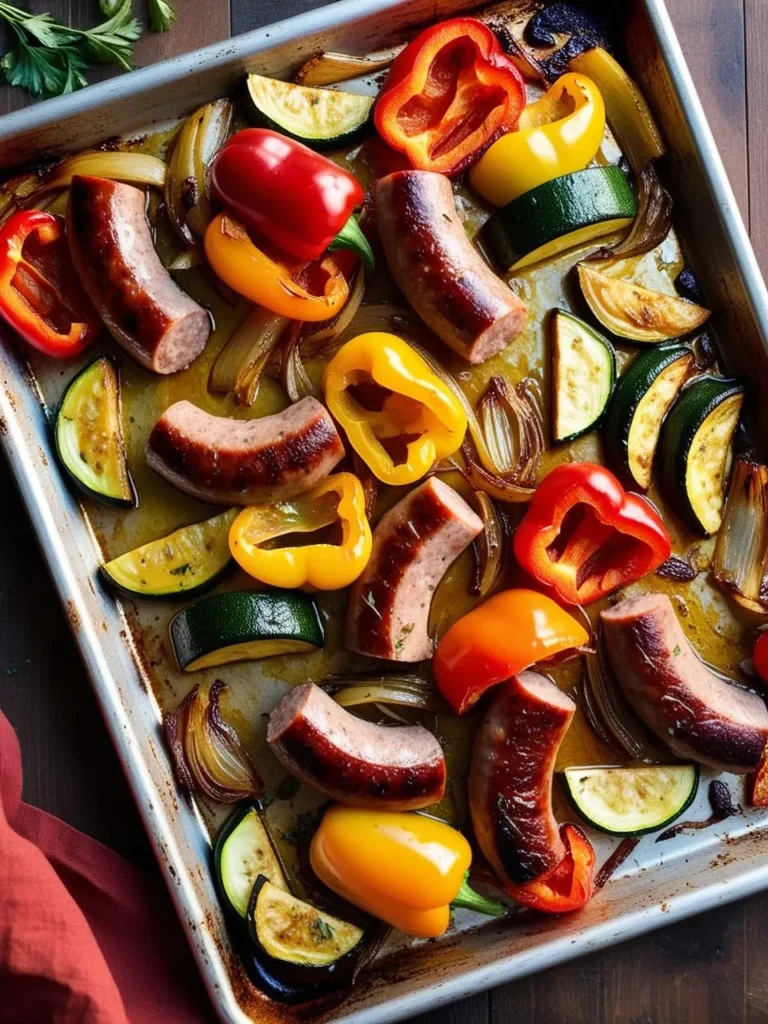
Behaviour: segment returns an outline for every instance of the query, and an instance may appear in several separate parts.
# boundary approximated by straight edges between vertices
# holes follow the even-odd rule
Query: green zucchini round
[[[604,833],[617,836],[639,836],[659,830],[677,818],[690,806],[697,792],[700,774],[698,764],[669,764],[632,767],[601,767],[569,768],[564,771],[563,776],[567,793],[575,809],[585,822]]]
[[[312,148],[320,150],[339,148],[349,144],[362,135],[369,126],[374,102],[373,97],[331,89],[313,88],[249,73],[245,86],[247,114],[254,125],[277,131]]]
[[[57,456],[68,477],[83,494],[104,504],[119,508],[134,508],[138,505],[137,493],[128,469],[121,419],[119,367],[110,355],[100,354],[91,360],[71,381],[64,392],[55,417],[54,430]]]
[[[733,435],[738,424],[745,388],[738,381],[702,375],[693,380],[682,392],[670,410],[662,426],[659,448],[660,481],[662,492],[679,517],[694,530],[705,536],[715,534],[721,525],[728,461]]]
[[[664,417],[677,396],[694,364],[694,354],[688,346],[677,344],[654,347],[640,354],[620,377],[606,414],[604,435],[608,462],[618,472],[635,486],[647,491],[650,485],[652,468]]]
[[[312,598],[299,591],[276,593],[257,591],[230,591],[207,597],[184,609],[175,616],[170,625],[171,641],[179,667],[186,671],[194,671],[236,661],[253,660],[280,654],[314,651],[324,644],[324,630],[317,606]]]
[[[636,198],[625,174],[614,165],[590,168],[553,179],[526,192],[495,212],[483,226],[480,232],[481,242],[503,271],[517,270],[555,257],[571,249],[630,226],[637,212]]]

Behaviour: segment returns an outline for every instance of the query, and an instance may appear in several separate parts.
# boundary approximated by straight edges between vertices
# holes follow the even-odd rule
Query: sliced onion
[[[262,795],[263,784],[232,726],[223,719],[219,705],[220,697],[228,688],[221,680],[216,680],[211,687],[206,701],[197,684],[174,711],[164,717],[164,730],[171,752],[179,784],[190,791],[202,793],[214,802],[228,804]]]
[[[211,370],[208,387],[211,392],[235,392],[241,404],[251,405],[255,400],[261,375],[290,321],[261,307],[255,307],[235,330],[220,352]]]
[[[203,235],[213,215],[209,193],[208,172],[212,160],[229,136],[234,107],[229,100],[220,99],[199,107],[183,125],[176,140],[169,166],[165,189],[166,205],[171,222],[184,243],[192,248]]]
[[[352,322],[360,308],[365,288],[365,274],[358,270],[348,299],[341,311],[332,320],[323,322],[319,329],[312,325],[312,331],[303,336],[302,343],[306,351],[313,351],[315,357],[326,353],[332,350],[334,343]],[[362,329],[357,333],[365,333]]]
[[[433,683],[413,674],[386,675],[376,674],[345,677],[341,676],[329,676],[322,685],[341,706],[348,707],[367,704],[398,705],[424,710],[441,711],[447,710],[447,706]]]
[[[722,524],[717,537],[713,565],[714,576],[719,585],[738,603],[751,611],[761,614],[768,614],[768,467],[749,459],[739,458],[734,466]]]
[[[488,495],[483,491],[475,491],[474,496],[485,528],[473,543],[474,565],[470,589],[471,595],[485,598],[497,588],[503,578],[504,564],[504,554],[507,539],[504,519]]]
[[[622,750],[630,757],[635,760],[653,763],[663,762],[667,759],[652,743],[643,725],[636,717],[620,691],[618,683],[607,663],[603,646],[602,637],[598,636],[596,653],[585,655],[585,691],[589,687],[591,698],[603,722]]]
[[[600,710],[594,698],[591,686],[583,682],[576,690],[577,696],[581,698],[579,703],[591,728],[603,745],[622,758],[626,756],[626,752],[616,739],[609,729],[601,715]]]
[[[478,405],[478,415],[488,449],[499,476],[512,478],[516,483],[526,487],[533,487],[544,449],[543,415],[535,396],[533,381],[526,379],[513,389],[502,376],[494,376],[490,380],[487,388]]]
[[[626,258],[647,253],[654,249],[664,241],[669,233],[672,221],[672,198],[660,183],[653,162],[650,162],[636,180],[636,186],[638,209],[633,225],[628,235],[613,248],[602,247],[586,258],[593,260]]]
[[[102,177],[135,184],[148,185],[163,189],[167,178],[168,166],[163,160],[147,154],[130,152],[107,152],[97,151],[77,155],[66,159],[54,166],[49,175],[30,195],[25,205],[36,201],[38,197],[52,191],[70,187],[74,175],[84,175]]]
[[[295,403],[306,397],[320,398],[319,394],[307,373],[301,358],[301,323],[297,322],[289,333],[284,346],[280,374],[281,383],[291,401]]]
[[[330,52],[320,52],[305,62],[295,75],[295,83],[307,86],[323,86],[342,82],[354,78],[378,72],[389,67],[394,58],[394,53],[386,57],[375,59]]]

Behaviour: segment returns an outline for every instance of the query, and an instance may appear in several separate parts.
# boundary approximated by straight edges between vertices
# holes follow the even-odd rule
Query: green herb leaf
[[[149,0],[149,18],[150,30],[154,32],[163,32],[168,30],[177,16],[177,12],[172,3],[167,0]]]
[[[323,919],[318,916],[312,922],[311,927],[317,932],[321,939],[332,940],[334,936],[333,930]]]
[[[108,18],[112,17],[120,8],[123,0],[99,0],[99,8],[103,15]]]
[[[84,33],[90,55],[95,61],[108,64],[113,63],[127,70],[133,70],[133,50],[132,43],[141,36],[143,28],[140,22],[132,16],[131,0],[123,0],[121,5],[110,19],[93,29],[88,30]]]

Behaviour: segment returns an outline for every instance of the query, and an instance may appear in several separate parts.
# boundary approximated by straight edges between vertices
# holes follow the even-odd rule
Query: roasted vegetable
[[[448,927],[451,907],[461,907],[492,916],[501,916],[507,911],[503,904],[481,896],[469,887],[466,880],[472,856],[470,847],[463,835],[438,819],[412,813],[357,809],[336,805],[326,811],[311,844],[310,857],[313,870],[324,884],[353,904],[411,935],[426,938],[440,936]]]
[[[712,568],[714,577],[722,589],[739,604],[751,611],[760,614],[768,614],[768,467],[746,458],[738,458],[734,464],[722,524],[719,530]],[[762,664],[755,666],[762,678]]]
[[[119,373],[117,364],[110,356],[100,355],[85,366],[67,386],[56,414],[55,433],[57,455],[68,475],[82,493],[98,501],[121,508],[136,508],[138,499],[128,468],[122,432]]]
[[[550,324],[552,363],[552,392],[553,440],[558,443],[569,442],[595,428],[601,420],[611,398],[616,380],[616,359],[614,349],[608,340],[579,318],[563,310],[553,310]]]
[[[219,832],[214,849],[215,876],[220,894],[226,905],[241,918],[245,919],[253,888],[259,876],[264,876],[276,887],[289,890],[280,860],[263,819],[263,813],[258,805],[249,804],[235,810]]]
[[[215,584],[228,569],[232,561],[228,540],[229,529],[239,510],[233,509],[212,518],[183,527],[164,537],[127,552],[101,566],[100,573],[106,583],[128,596],[146,598],[165,598],[191,595]]]
[[[702,326],[710,314],[708,310],[678,297],[652,291],[626,280],[604,274],[582,262],[578,267],[579,280],[583,294],[592,312],[604,327],[619,337],[638,342],[657,342],[677,338],[688,334]]]

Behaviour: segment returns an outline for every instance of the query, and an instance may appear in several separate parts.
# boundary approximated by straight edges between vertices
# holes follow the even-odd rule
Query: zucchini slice
[[[279,859],[258,807],[250,805],[235,811],[221,829],[214,848],[214,860],[216,881],[223,900],[240,918],[245,918],[254,885],[259,876],[264,876],[276,887],[287,890],[288,885]]]
[[[80,371],[66,388],[55,417],[55,438],[58,457],[67,474],[82,493],[98,501],[118,508],[134,508],[138,504],[135,488],[128,469],[122,432],[119,373],[118,365],[109,355],[97,356]]]
[[[686,380],[694,369],[695,355],[686,345],[670,345],[651,349],[640,354],[620,378],[608,409],[605,425],[605,442],[609,461],[640,489],[647,490],[651,483],[652,469],[663,420]]]
[[[235,508],[204,521],[185,526],[164,537],[136,548],[101,566],[100,573],[104,581],[117,590],[132,597],[158,599],[196,593],[214,584],[231,565],[232,559],[228,541],[229,528],[241,509]]]
[[[253,889],[247,912],[247,920],[250,936],[259,954],[278,977],[297,983],[323,982],[342,972],[344,967],[353,963],[364,936],[363,932],[359,927],[323,912],[275,885],[260,875]]]
[[[595,428],[603,415],[611,397],[616,379],[616,359],[614,350],[610,342],[582,320],[568,312],[558,309],[553,312],[551,322],[552,367],[553,373],[553,435],[555,442],[560,443],[572,440]]]
[[[708,376],[702,376],[692,381],[672,407],[662,427],[660,442],[660,480],[662,491],[679,516],[695,530],[706,536],[717,533],[722,521],[726,478],[734,433],[738,424],[745,393],[744,387],[736,381]]]
[[[602,325],[615,335],[636,342],[651,343],[675,339],[688,334],[702,326],[711,314],[708,309],[679,297],[652,291],[629,281],[605,275],[583,262],[578,267],[579,280],[584,297],[593,314]]]
[[[232,591],[209,596],[182,610],[170,622],[170,636],[179,668],[189,672],[238,661],[259,659],[280,654],[310,652],[322,647],[324,640],[324,629],[315,601],[306,594],[297,591],[280,594],[257,591]]]
[[[373,97],[329,89],[313,88],[249,73],[246,80],[247,107],[250,120],[257,125],[278,131],[313,148],[320,149],[338,148],[351,142],[365,130],[369,123],[374,102]]]
[[[680,816],[690,805],[695,797],[699,782],[699,766],[692,764],[671,764],[633,767],[605,767],[567,768],[563,774],[567,793],[577,812],[590,825],[604,833],[620,836],[638,836],[659,830]]]
[[[635,196],[626,175],[615,166],[605,166],[586,169],[556,178],[526,192],[495,212],[483,226],[480,233],[481,242],[503,271],[518,270],[556,257],[569,250],[629,227],[637,212]]]

